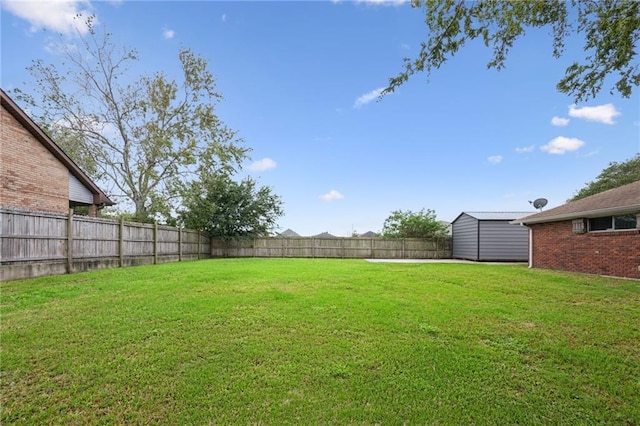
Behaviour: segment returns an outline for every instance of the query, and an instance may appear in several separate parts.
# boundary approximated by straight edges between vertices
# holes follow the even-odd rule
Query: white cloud
[[[502,162],[503,158],[503,156],[499,155],[494,155],[496,156],[492,156],[488,157],[488,161],[493,164],[498,164]]]
[[[559,136],[550,141],[549,143],[541,147],[541,151],[542,150],[550,154],[562,155],[567,152],[579,150],[586,143],[580,139],[574,138],[570,138]]]
[[[72,34],[76,32],[83,34],[88,33],[88,28],[86,24],[86,19],[92,15],[91,8],[91,4],[86,0],[58,0],[54,1],[2,1],[2,8],[15,15],[29,22],[31,26],[30,31],[34,32],[40,29],[47,29],[64,34]],[[93,25],[97,24],[97,19],[93,19]]]
[[[535,145],[529,145],[531,146],[522,147],[518,147],[514,150],[518,153],[526,153],[533,152],[534,148],[535,150]]]
[[[259,172],[266,171],[271,169],[276,168],[277,164],[275,161],[269,158],[265,158],[254,162],[254,163],[248,166],[248,170],[252,172]]]
[[[222,22],[225,23],[227,20],[227,14],[225,13],[223,13],[221,17]]]
[[[569,119],[556,116],[554,116],[551,120],[551,124],[554,126],[563,127],[568,125],[570,121]]]
[[[621,114],[612,103],[601,105],[600,106],[576,108],[575,104],[569,107],[569,116],[586,120],[600,122],[606,124],[613,124],[615,123],[613,119],[617,116]]]
[[[371,91],[357,98],[352,108],[359,108],[373,101],[379,97],[383,91],[384,91],[385,87],[381,87]]]
[[[163,32],[163,38],[167,40],[170,39],[174,38],[175,34],[175,31],[170,29],[164,29]]]
[[[324,202],[328,202],[336,200],[339,200],[344,198],[343,194],[336,190],[331,190],[331,191],[327,193],[320,196],[319,199]]]

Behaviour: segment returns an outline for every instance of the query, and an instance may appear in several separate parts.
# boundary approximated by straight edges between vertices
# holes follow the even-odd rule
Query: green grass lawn
[[[361,260],[225,259],[106,270],[1,284],[1,424],[420,424],[640,424],[640,282],[506,266],[476,264],[372,264]]]

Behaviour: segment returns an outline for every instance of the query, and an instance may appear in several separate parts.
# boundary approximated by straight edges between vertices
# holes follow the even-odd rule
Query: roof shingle
[[[567,220],[579,218],[583,218],[616,215],[621,215],[640,212],[640,180],[635,182],[578,200],[568,203],[552,209],[518,219],[515,223],[531,224]]]

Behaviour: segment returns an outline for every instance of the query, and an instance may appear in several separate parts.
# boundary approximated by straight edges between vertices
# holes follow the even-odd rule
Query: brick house
[[[89,206],[89,215],[97,216],[101,207],[115,205],[96,185],[4,91],[0,88],[1,106],[0,158],[0,207],[6,207],[60,213],[66,214],[70,208],[81,206]]]
[[[640,278],[640,180],[632,183],[613,189],[514,221],[525,225],[529,228],[529,266],[534,267],[631,278]]]

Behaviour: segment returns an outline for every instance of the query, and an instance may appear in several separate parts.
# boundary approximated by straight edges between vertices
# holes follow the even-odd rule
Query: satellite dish
[[[541,210],[547,205],[548,201],[547,199],[543,198],[539,198],[531,202],[530,200],[530,202],[534,207],[535,208]]]

